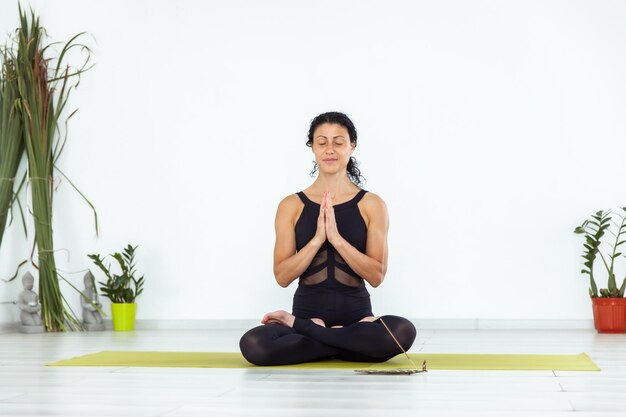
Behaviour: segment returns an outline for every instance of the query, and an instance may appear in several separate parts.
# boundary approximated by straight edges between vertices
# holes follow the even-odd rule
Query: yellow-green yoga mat
[[[428,370],[551,370],[574,371],[600,371],[597,365],[584,353],[573,355],[502,354],[449,354],[413,353],[409,356],[419,367],[425,359]],[[103,351],[49,364],[47,366],[96,366],[119,367],[183,367],[206,368],[254,368],[265,369],[270,367],[258,367],[247,362],[239,352],[165,352],[143,351]],[[362,363],[331,360],[276,367],[271,368],[298,369],[364,369],[375,370],[411,368],[411,364],[404,355],[399,355],[385,363]]]

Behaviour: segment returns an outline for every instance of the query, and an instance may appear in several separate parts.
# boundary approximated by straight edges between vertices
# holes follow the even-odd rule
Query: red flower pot
[[[626,333],[626,298],[592,298],[592,302],[595,328],[600,333]]]

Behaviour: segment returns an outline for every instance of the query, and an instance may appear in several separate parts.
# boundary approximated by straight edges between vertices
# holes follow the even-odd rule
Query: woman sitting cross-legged
[[[284,365],[333,358],[349,361],[372,362],[386,361],[400,353],[410,348],[416,338],[416,329],[410,321],[401,317],[390,315],[375,317],[372,312],[369,294],[364,282],[376,287],[382,283],[387,269],[387,246],[388,216],[385,203],[380,197],[359,187],[361,183],[361,174],[352,155],[357,143],[356,130],[351,120],[342,113],[331,112],[320,115],[312,121],[309,131],[307,145],[311,147],[316,159],[315,171],[319,170],[319,175],[311,186],[299,193],[288,196],[280,202],[275,219],[276,237],[274,256],[274,272],[278,284],[285,288],[298,277],[300,282],[294,296],[292,313],[280,310],[266,314],[262,319],[262,325],[245,332],[240,341],[241,352],[248,361],[257,365]]]

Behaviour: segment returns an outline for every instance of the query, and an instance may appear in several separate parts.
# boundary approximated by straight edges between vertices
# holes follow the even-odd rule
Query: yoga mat
[[[182,367],[205,368],[252,368],[265,369],[270,368],[293,369],[365,369],[376,370],[410,368],[410,363],[404,355],[399,355],[384,363],[365,363],[330,360],[275,367],[258,367],[247,362],[239,352],[165,352],[143,351],[102,351],[49,364],[46,366],[96,366],[119,367]],[[573,371],[600,371],[597,365],[584,353],[573,355],[502,354],[452,354],[410,353],[410,357],[419,367],[425,359],[429,370],[550,370]]]

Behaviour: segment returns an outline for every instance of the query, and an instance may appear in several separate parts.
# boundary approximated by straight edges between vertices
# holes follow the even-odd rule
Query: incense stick
[[[422,366],[420,370],[401,345],[383,320],[380,317],[379,319],[389,334],[390,334],[394,341],[405,355],[412,365],[413,365],[414,369],[390,369],[382,370],[360,369],[354,371],[363,374],[382,374],[387,375],[400,374],[404,374],[408,375],[416,373],[427,372],[426,365],[426,360],[424,360]]]
[[[385,323],[382,318],[379,318],[380,321],[391,336],[395,342],[407,358],[411,363],[415,369],[419,371],[419,369],[412,359],[410,357],[405,350],[398,341]],[[425,366],[423,366],[422,369],[423,370]]]

